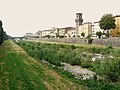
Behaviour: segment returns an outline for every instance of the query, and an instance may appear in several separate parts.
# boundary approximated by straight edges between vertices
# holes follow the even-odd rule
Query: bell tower
[[[83,21],[82,17],[82,13],[76,13],[76,17],[75,21],[76,25],[76,36],[77,38],[79,34],[77,33],[79,33],[78,30],[80,25],[82,25]]]

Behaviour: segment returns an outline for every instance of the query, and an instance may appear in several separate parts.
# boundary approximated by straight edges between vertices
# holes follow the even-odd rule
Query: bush
[[[111,44],[106,48],[109,49],[113,49],[113,48]]]
[[[93,61],[87,60],[83,60],[81,64],[81,67],[84,68],[92,68],[93,67],[92,62]]]
[[[91,90],[119,90],[120,88],[119,82],[120,80],[120,59],[117,57],[120,57],[120,50],[114,49],[110,48],[112,47],[104,48],[99,48],[93,47],[95,48],[89,48],[77,47],[73,45],[63,45],[53,44],[43,43],[31,42],[21,41],[17,43],[24,48],[30,56],[37,58],[38,58],[41,60],[45,60],[48,62],[57,66],[61,66],[61,62],[64,62],[69,63],[72,65],[81,65],[81,67],[90,69],[90,70],[94,71],[100,76],[104,78],[105,79],[99,80],[79,80],[75,79],[73,75],[70,73],[66,71],[61,70],[57,68],[56,70],[57,72],[62,74],[62,75],[67,77],[71,79],[75,82],[87,87]],[[97,53],[106,54],[110,54],[116,58],[110,59],[105,59],[105,61],[104,62],[98,61],[92,62],[91,59],[92,56],[87,54],[88,53]],[[82,52],[86,52],[87,53],[82,53]]]
[[[93,39],[89,38],[88,40],[88,44],[92,44]]]
[[[75,44],[71,45],[71,49],[74,50],[72,49],[76,49],[76,46],[73,45]]]

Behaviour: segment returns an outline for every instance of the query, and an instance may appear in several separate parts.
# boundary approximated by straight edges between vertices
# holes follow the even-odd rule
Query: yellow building
[[[87,22],[85,23],[84,23],[78,27],[78,34],[82,39],[83,37],[82,38],[81,33],[85,33],[85,37],[89,36],[87,35],[92,35],[92,23],[91,22]]]
[[[116,28],[112,30],[111,31],[112,36],[114,37],[118,37],[120,36],[116,33],[120,32],[120,14],[118,17],[118,15],[114,17],[115,19]]]

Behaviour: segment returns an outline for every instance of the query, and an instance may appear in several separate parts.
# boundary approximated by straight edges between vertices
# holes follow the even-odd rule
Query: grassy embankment
[[[73,90],[77,90],[86,89],[81,86],[68,80],[68,79],[61,76],[57,73],[51,69],[47,66],[34,59],[28,55],[27,54],[23,49],[11,41],[7,41],[1,46],[0,47],[0,90],[69,90],[67,89]]]
[[[62,73],[69,77],[67,78],[72,78],[74,81],[78,83],[86,86],[90,88],[88,89],[95,90],[98,88],[100,89],[98,90],[115,90],[120,89],[119,84],[120,86],[120,70],[119,72],[120,66],[120,50],[118,49],[114,49],[110,46],[105,48],[99,47],[92,47],[78,46],[66,44],[61,44],[51,43],[53,44],[48,43],[34,42],[29,42],[24,41],[17,43],[26,50],[29,55],[35,58],[39,58],[41,60],[45,60],[52,64],[53,64],[57,66],[61,66],[60,62],[62,61],[63,62],[69,63],[73,65],[79,65],[84,68],[87,68],[94,71],[95,72],[99,75],[105,79],[103,80],[77,80],[73,79],[71,75],[70,74],[60,70],[56,69],[57,72],[61,74]],[[100,54],[106,56],[104,57],[107,57],[102,60],[98,60],[94,62],[90,59],[92,59],[92,55],[90,55],[95,53]],[[110,58],[111,57],[113,58]]]

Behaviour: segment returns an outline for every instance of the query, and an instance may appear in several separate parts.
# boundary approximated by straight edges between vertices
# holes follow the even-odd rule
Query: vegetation
[[[97,32],[96,31],[96,35],[97,35],[99,39],[101,39],[102,33],[101,31]]]
[[[92,40],[91,35],[89,35],[86,37],[88,40],[88,44],[92,44],[93,38]]]
[[[57,69],[54,69],[63,75],[65,74],[66,77],[69,76],[69,78],[72,78],[73,81],[88,87],[93,90],[96,90],[96,88],[99,88],[99,90],[107,90],[105,89],[111,90],[120,89],[119,84],[120,86],[120,70],[119,72],[120,66],[120,54],[119,56],[120,50],[114,49],[113,49],[111,45],[106,48],[102,48],[94,47],[88,48],[77,46],[71,45],[55,44],[35,42],[22,42],[24,41],[17,43],[21,46],[28,52],[28,54],[36,58],[38,58],[41,60],[45,60],[52,64],[56,65],[57,66],[61,66],[61,62],[64,62],[69,63],[72,65],[79,65],[84,68],[87,68],[95,72],[102,77],[102,79],[95,81],[97,80],[77,80],[71,77],[73,77],[73,76],[68,73],[68,74],[65,72],[61,70]],[[113,58],[105,58],[104,61],[98,60],[94,61],[96,62],[91,61],[92,57],[92,55],[90,55],[95,53],[100,54],[107,56],[113,55]]]
[[[3,42],[3,41],[7,39],[6,31],[5,33],[2,26],[2,21],[0,19],[0,46]]]
[[[111,29],[115,29],[116,25],[115,24],[115,20],[112,14],[104,14],[101,19],[100,22],[100,28],[108,31],[107,32],[108,38],[109,36],[109,30]]]
[[[69,78],[61,76],[57,73],[51,68],[50,67],[45,65],[46,64],[41,64],[41,62],[34,59],[27,55],[25,51],[20,47],[11,41],[5,41],[0,48],[0,90],[67,90],[69,89],[74,90],[78,90],[83,89],[85,88],[76,83],[69,80]],[[22,44],[25,45],[25,44],[26,43]]]
[[[3,30],[2,25],[2,21],[0,21],[0,46],[3,42]]]
[[[82,37],[85,37],[85,33],[83,31],[81,34]]]
[[[47,35],[42,38],[50,38],[52,36],[49,35]]]

